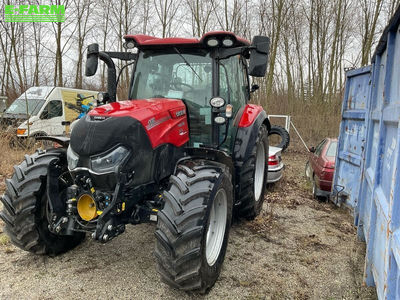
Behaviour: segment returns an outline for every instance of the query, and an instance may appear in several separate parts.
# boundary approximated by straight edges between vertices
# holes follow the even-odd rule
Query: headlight
[[[123,146],[119,146],[119,147],[115,149],[111,152],[107,154],[104,155],[91,157],[91,169],[95,172],[100,173],[104,173],[113,172],[115,167],[119,165],[128,155],[129,154],[129,150]]]
[[[210,105],[215,108],[220,108],[224,106],[225,104],[225,100],[223,98],[219,97],[215,97],[210,100]]]
[[[72,170],[76,168],[79,160],[79,156],[71,149],[71,146],[69,146],[67,150],[67,156],[68,166],[69,170]]]

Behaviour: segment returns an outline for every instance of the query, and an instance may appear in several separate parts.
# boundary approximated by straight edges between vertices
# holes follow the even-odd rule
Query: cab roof
[[[127,41],[133,40],[137,48],[152,48],[180,46],[197,47],[202,47],[200,48],[209,47],[206,42],[211,38],[215,38],[221,41],[226,38],[233,40],[233,44],[231,47],[249,46],[250,42],[247,40],[238,36],[231,32],[225,31],[213,31],[205,34],[200,38],[160,38],[152,36],[140,34],[132,35],[125,35],[124,38]]]

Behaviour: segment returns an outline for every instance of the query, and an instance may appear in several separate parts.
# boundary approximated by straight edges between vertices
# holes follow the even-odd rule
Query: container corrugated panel
[[[368,114],[367,106],[369,101],[371,82],[371,66],[359,69],[350,71],[346,73],[346,80],[345,93],[342,108],[342,119],[340,127],[340,134],[338,144],[338,154],[336,162],[334,183],[334,192],[338,194],[338,200],[353,209],[357,206],[361,180],[361,176],[364,159],[366,136],[366,118]]]
[[[372,67],[355,70],[347,73],[347,79],[339,141],[338,156],[334,180],[334,190],[344,189],[336,199],[343,202],[353,209],[359,239],[366,240],[367,248],[364,279],[367,284],[376,286],[377,294],[380,299],[400,299],[400,175],[398,171],[400,167],[400,125],[400,9],[398,9],[386,28],[381,38],[373,58]],[[356,107],[349,106],[349,102],[357,102]]]

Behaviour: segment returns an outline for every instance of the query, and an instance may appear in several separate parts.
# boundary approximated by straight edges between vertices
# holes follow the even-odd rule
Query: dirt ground
[[[0,221],[0,299],[72,299],[85,298],[178,299],[202,298],[207,299],[376,299],[375,289],[362,286],[365,245],[357,241],[351,215],[343,209],[339,209],[332,204],[319,202],[311,198],[309,185],[304,178],[304,165],[306,158],[304,153],[289,151],[282,156],[286,165],[284,178],[269,190],[262,215],[252,222],[237,221],[233,224],[227,253],[221,276],[212,290],[205,296],[185,293],[171,289],[161,282],[158,276],[153,255],[155,225],[151,224],[128,226],[126,232],[109,243],[104,245],[94,242],[89,238],[77,248],[66,254],[53,258],[32,255],[12,246],[2,229],[3,225]],[[11,172],[10,159],[4,159],[4,153],[0,164],[0,193],[4,191],[4,177]]]

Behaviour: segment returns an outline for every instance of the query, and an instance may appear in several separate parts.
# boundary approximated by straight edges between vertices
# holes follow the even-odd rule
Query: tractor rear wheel
[[[0,213],[0,217],[5,223],[5,231],[10,238],[13,244],[22,249],[37,254],[46,254],[53,256],[67,251],[78,245],[85,237],[85,233],[77,233],[73,236],[61,236],[51,233],[48,228],[48,202],[46,192],[47,177],[48,167],[51,162],[57,161],[59,165],[67,172],[66,155],[64,150],[60,149],[59,150],[39,151],[30,156],[26,155],[24,161],[19,165],[14,167],[14,173],[11,179],[6,179],[6,190],[4,194],[0,199],[4,207]],[[66,179],[60,177],[59,184],[60,195],[65,192],[66,184]]]
[[[204,293],[214,285],[219,275],[224,260],[232,218],[233,190],[230,173],[225,166],[202,160],[197,161],[188,161],[178,165],[176,174],[170,177],[170,188],[164,192],[165,207],[158,213],[158,223],[156,233],[156,243],[155,254],[161,279],[172,287],[183,290],[192,290]]]
[[[241,217],[251,220],[255,218],[261,211],[264,200],[264,196],[267,182],[268,172],[268,156],[269,150],[268,131],[264,124],[260,128],[257,139],[250,156],[244,163],[240,170],[239,179],[238,177],[239,187],[238,197],[240,205],[237,208],[237,214]]]

